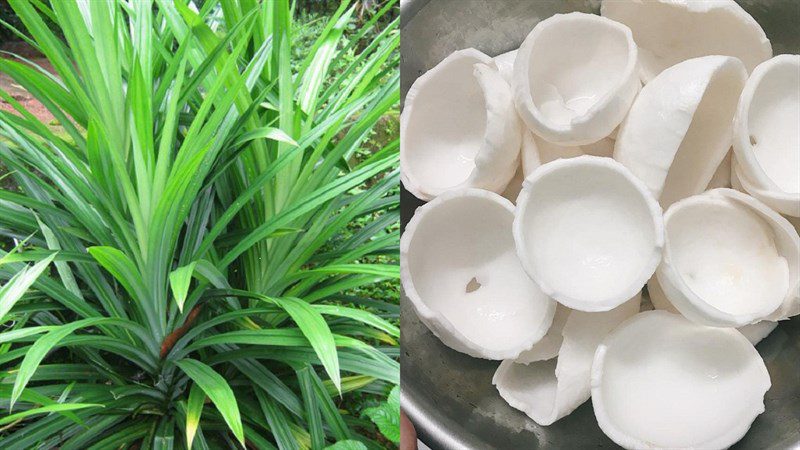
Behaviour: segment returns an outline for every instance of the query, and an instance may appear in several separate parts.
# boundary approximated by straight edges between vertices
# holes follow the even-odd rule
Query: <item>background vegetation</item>
[[[0,95],[14,110],[0,112],[0,157],[14,183],[0,193],[0,232],[12,247],[0,253],[0,323],[0,448],[237,448],[384,448],[398,441],[397,257],[398,37],[395,2],[307,2],[205,1],[191,8],[179,0],[89,2],[83,9],[76,2],[9,1],[21,26],[6,20],[7,29],[46,56],[56,72],[7,54],[0,67],[56,118],[46,124],[4,91]]]

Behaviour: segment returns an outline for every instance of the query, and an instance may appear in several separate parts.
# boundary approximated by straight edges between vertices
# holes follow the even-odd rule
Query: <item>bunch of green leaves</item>
[[[198,8],[178,0],[109,0],[93,2],[10,0],[24,27],[10,29],[49,59],[56,73],[19,58],[0,59],[0,69],[39,100],[65,129],[58,135],[2,90],[0,94],[16,111],[0,113],[0,161],[9,168],[19,190],[0,190],[0,234],[21,243],[14,251],[0,254],[0,279],[7,280],[0,294],[0,448],[236,448],[322,448],[342,441],[378,449],[386,443],[371,420],[336,406],[342,396],[354,392],[384,396],[399,382],[397,305],[351,294],[372,283],[397,279],[398,143],[396,139],[364,158],[355,158],[383,115],[395,115],[398,102],[398,19],[377,30],[376,23],[394,13],[395,2],[389,0],[355,31],[345,33],[356,9],[346,1],[332,14],[302,61],[292,63],[294,15],[288,0],[208,0]]]

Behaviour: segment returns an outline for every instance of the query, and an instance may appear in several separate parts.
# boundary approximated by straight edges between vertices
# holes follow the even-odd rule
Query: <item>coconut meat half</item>
[[[593,313],[571,310],[560,306],[564,320],[558,333],[562,338],[558,340],[557,359],[539,360],[528,363],[524,357],[532,353],[523,354],[516,360],[504,360],[497,369],[492,381],[503,398],[513,407],[524,412],[540,425],[549,425],[573,411],[590,397],[590,374],[595,350],[605,336],[626,319],[638,313],[640,306],[641,295],[637,294],[634,298],[610,311]]]
[[[423,322],[448,346],[472,356],[489,359],[515,358],[523,351],[529,349],[544,336],[552,321],[556,303],[543,293],[525,273],[515,252],[512,232],[513,204],[497,194],[477,189],[464,189],[445,193],[418,209],[406,228],[401,240],[401,281],[406,294]]]
[[[779,55],[759,65],[748,80],[740,99],[734,126],[734,148],[739,166],[748,183],[756,190],[771,191],[776,195],[787,197],[792,208],[779,206],[782,213],[795,215],[800,207],[800,55]]]
[[[639,56],[642,79],[646,84],[667,68],[688,59],[710,55],[724,55],[736,57],[742,61],[749,72],[762,62],[772,57],[771,45],[760,25],[733,0],[690,1],[658,0],[640,1],[602,1],[601,15],[629,26],[639,50]]]
[[[580,13],[556,14],[538,23],[519,48],[514,65],[513,84],[515,102],[520,115],[529,128],[547,141],[564,145],[577,145],[595,142],[609,135],[623,119],[641,86],[636,73],[637,49],[629,29],[621,24],[595,15]]]
[[[714,189],[703,194],[691,197],[674,204],[665,214],[666,242],[663,259],[657,271],[658,283],[668,301],[687,318],[702,324],[723,327],[745,325],[766,319],[774,320],[776,311],[780,314],[784,307],[795,303],[800,267],[800,237],[786,220],[753,198],[732,189]]]
[[[741,62],[735,58],[724,56],[707,56],[682,62],[664,71],[642,89],[620,129],[615,143],[614,158],[627,167],[648,186],[664,208],[681,199],[704,191],[731,146],[732,123],[739,95],[744,85],[747,74]]]
[[[633,297],[649,279],[660,260],[663,243],[663,227],[661,209],[646,187],[623,166],[609,158],[582,156],[574,158],[557,160],[541,166],[526,179],[519,197],[514,222],[514,235],[517,251],[526,271],[546,294],[567,307],[585,311],[608,311]]]
[[[694,323],[681,316],[664,311],[648,311],[634,316],[608,335],[596,351],[592,368],[591,391],[593,408],[600,427],[614,442],[628,449],[649,449],[660,448],[687,449],[691,448],[718,449],[726,448],[741,439],[757,416],[764,411],[763,396],[771,385],[770,378],[762,359],[751,343],[738,331],[728,328],[708,327]]]
[[[777,327],[778,323],[774,321],[764,320],[755,323],[742,326],[737,328],[754,346],[765,338]],[[648,282],[647,287],[650,300],[654,309],[662,310],[677,314],[681,313],[671,303],[666,297],[658,282],[657,276],[654,275]]]
[[[519,160],[522,126],[514,107],[510,86],[504,81],[491,58],[473,48],[454,52],[433,68],[418,78],[408,92],[401,118],[401,178],[406,188],[419,199],[430,200],[447,190],[465,187],[474,187],[499,192],[503,191],[515,173]]]

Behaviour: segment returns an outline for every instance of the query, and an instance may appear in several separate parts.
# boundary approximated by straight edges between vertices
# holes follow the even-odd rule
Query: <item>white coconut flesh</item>
[[[605,157],[612,158],[615,144],[615,139],[613,135],[604,138],[596,142],[579,146],[583,155],[585,155]]]
[[[498,69],[500,74],[506,82],[510,85],[512,84],[513,70],[514,63],[518,50],[517,49],[504,53],[494,57],[494,62]]]
[[[593,143],[583,145],[571,146],[565,146],[554,144],[543,139],[530,132],[525,131],[523,137],[523,141],[521,155],[521,165],[524,176],[528,176],[537,168],[541,165],[559,159],[571,158],[585,155],[605,157],[612,157],[614,149],[614,139],[610,136]]]
[[[756,345],[778,327],[778,323],[774,321],[761,321],[756,323],[737,328],[753,345]]]
[[[740,98],[734,128],[734,145],[740,170],[747,180],[742,184],[751,184],[756,191],[772,191],[775,195],[786,198],[789,207],[782,207],[779,212],[795,215],[800,207],[800,55],[779,55],[759,65],[748,80]]]
[[[562,340],[559,344],[558,358],[527,363],[522,359],[502,361],[492,380],[502,397],[513,407],[524,412],[540,425],[549,425],[568,414],[590,398],[591,384],[591,369],[595,350],[605,336],[626,319],[639,312],[641,296],[637,294],[634,298],[610,311],[590,313],[565,309],[568,313],[561,331]]]
[[[798,200],[797,195],[767,188],[763,188],[749,177],[740,163],[737,156],[734,155],[732,166],[731,183],[733,188],[751,195],[771,208],[787,216],[796,218],[800,218],[800,203]]]
[[[565,306],[582,311],[607,311],[621,304],[639,292],[654,271],[660,259],[663,242],[663,226],[661,209],[646,187],[623,166],[609,158],[581,156],[574,158],[557,160],[539,167],[525,181],[518,200],[514,223],[514,235],[517,251],[527,272],[546,294]]]
[[[538,23],[520,47],[514,64],[513,85],[515,102],[520,115],[529,128],[548,141],[564,145],[579,145],[595,142],[609,135],[625,116],[640,86],[636,72],[637,49],[629,29],[623,25],[595,15],[579,13],[555,15]]]
[[[517,199],[522,189],[525,177],[542,164],[534,134],[526,129],[523,132],[520,154],[520,162],[514,177],[505,190],[502,195],[516,204]]]
[[[538,361],[543,361],[554,358],[559,354],[563,339],[563,329],[569,316],[574,311],[560,304],[557,304],[555,314],[552,323],[544,337],[531,348],[521,353],[515,360],[516,363],[527,364]]]
[[[723,55],[735,57],[743,61],[749,73],[760,63],[772,57],[771,45],[760,25],[733,0],[695,1],[651,0],[645,1],[602,1],[601,15],[629,26],[639,49],[639,57],[642,79],[646,84],[667,68],[691,58],[710,55]]]
[[[780,212],[783,217],[790,222],[796,231],[800,234],[800,205],[796,204],[790,195],[776,196],[771,194],[767,191],[756,189],[752,184],[748,182],[748,187],[755,190],[747,192],[739,178],[738,169],[739,163],[736,159],[736,154],[734,153],[731,163],[731,188],[751,195],[763,203],[776,211]],[[793,212],[793,214],[788,214],[783,210]]]
[[[658,282],[657,274],[654,274],[648,282],[647,285],[647,289],[650,301],[654,308],[658,310],[663,310],[678,314],[680,313],[667,298]]]
[[[704,191],[731,146],[732,123],[739,95],[745,83],[746,72],[740,60],[725,56],[707,56],[682,62],[664,71],[643,88],[633,105],[617,136],[613,157],[627,167],[648,186],[664,208],[681,199]]]
[[[533,133],[527,130],[526,129],[523,133],[521,152],[521,165],[523,172],[523,176],[526,178],[536,169],[543,164],[539,151],[537,143],[537,139]]]
[[[523,140],[521,154],[521,165],[523,174],[526,178],[537,168],[543,164],[560,159],[572,158],[585,155],[605,157],[612,157],[614,148],[614,139],[610,137],[603,138],[599,141],[589,144],[573,146],[563,146],[551,143],[537,136],[531,132],[526,131],[523,136]]]
[[[777,322],[768,320],[764,320],[755,323],[742,326],[737,328],[754,346],[769,335],[777,326]],[[658,282],[657,276],[653,276],[647,285],[650,301],[655,309],[662,310],[677,314],[681,313],[676,309],[666,297]]]
[[[608,335],[595,353],[591,381],[592,404],[600,427],[614,442],[628,449],[649,449],[658,448],[687,449],[691,448],[714,449],[726,448],[741,439],[757,416],[764,411],[763,395],[771,386],[770,378],[762,359],[751,343],[738,331],[728,328],[708,327],[694,323],[681,316],[663,311],[648,311],[634,316]]]
[[[489,359],[515,358],[542,338],[552,323],[556,303],[543,293],[525,273],[515,252],[512,232],[513,204],[497,194],[477,189],[464,189],[445,193],[418,209],[406,228],[401,240],[401,264],[402,284],[419,317],[446,345],[472,356]]]
[[[730,189],[717,189],[677,202],[665,213],[666,242],[663,259],[657,271],[658,284],[671,304],[686,317],[696,322],[713,326],[742,326],[765,319],[775,320],[784,317],[773,317],[774,313],[782,314],[784,304],[791,305],[795,302],[799,274],[800,242],[796,232],[787,221],[751,197]]]
[[[514,107],[510,87],[502,78],[490,57],[474,49],[456,51],[416,80],[407,94],[401,120],[401,177],[406,188],[419,199],[430,200],[447,190],[462,187],[473,187],[502,192],[513,176],[518,164],[522,126]]]

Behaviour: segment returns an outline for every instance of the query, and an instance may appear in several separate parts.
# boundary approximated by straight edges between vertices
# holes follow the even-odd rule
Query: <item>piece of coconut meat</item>
[[[634,39],[639,48],[640,71],[643,82],[648,83],[665,69],[688,59],[710,55],[723,55],[735,57],[742,60],[749,73],[759,64],[772,56],[771,45],[760,25],[740,6],[733,0],[676,1],[672,0],[648,0],[644,1],[602,1],[601,15],[627,25],[632,31]]]
[[[678,200],[704,191],[722,162],[731,145],[732,122],[739,96],[746,79],[746,70],[739,60],[725,56],[707,56],[682,62],[664,71],[642,89],[620,129],[615,143],[614,158],[627,167],[647,185],[665,209]]]
[[[514,359],[522,352],[529,349],[544,336],[552,322],[555,311],[555,302],[541,291],[525,273],[515,252],[511,228],[514,208],[511,202],[495,193],[476,189],[464,189],[445,193],[418,209],[408,224],[401,239],[401,279],[404,290],[420,318],[440,340],[455,350],[485,359]]]
[[[536,359],[547,355],[540,346],[538,355],[534,357],[535,352],[525,352],[516,360],[504,360],[493,376],[492,382],[497,388],[501,396],[513,407],[524,412],[540,425],[549,425],[569,414],[590,398],[591,384],[591,369],[595,350],[605,336],[625,320],[639,312],[641,294],[637,294],[634,298],[610,311],[593,313],[571,310],[562,306],[563,324],[557,332],[559,336],[556,361]]]
[[[541,166],[526,178],[518,198],[513,230],[517,252],[525,270],[546,294],[565,306],[582,311],[607,311],[620,305],[640,291],[660,261],[663,242],[662,211],[646,187],[623,166],[610,158],[582,156],[574,158],[557,160]]]
[[[503,80],[491,58],[473,48],[454,52],[416,80],[407,94],[401,118],[401,179],[407,190],[422,200],[430,200],[447,190],[472,187],[484,189],[499,193],[503,191],[514,175],[518,164],[522,132],[522,124],[515,110],[509,85]]]
[[[523,352],[514,360],[518,363],[527,364],[534,362],[548,360],[557,357],[563,341],[563,329],[569,316],[573,310],[557,303],[555,314],[552,323],[552,324],[543,338],[530,349]]]
[[[592,143],[610,135],[624,118],[640,87],[640,82],[636,73],[637,49],[629,29],[624,25],[595,15],[580,13],[556,14],[538,23],[519,48],[514,65],[513,84],[515,104],[520,115],[527,126],[545,140],[562,145],[579,145]]]
[[[740,180],[744,189],[781,213],[796,217],[800,216],[800,55],[779,55],[759,65],[748,80],[740,98],[735,119],[733,143]]]
[[[596,351],[592,368],[591,393],[594,412],[601,430],[617,444],[628,449],[724,449],[742,439],[756,417],[764,411],[764,395],[772,384],[763,360],[751,343],[739,331],[729,328],[708,327],[694,323],[681,316],[664,311],[649,311],[638,314],[625,322],[607,336]]]
[[[656,272],[658,284],[669,303],[690,320],[706,325],[724,327],[738,327],[764,320],[779,320],[797,313],[798,295],[800,291],[800,237],[788,221],[752,197],[730,189],[715,189],[683,200],[670,207],[664,215],[666,235],[663,259]]]
[[[764,320],[755,323],[742,326],[737,328],[754,346],[768,336],[778,325],[777,321]],[[671,303],[666,297],[658,282],[657,276],[654,275],[648,282],[647,288],[652,305],[654,309],[666,311],[677,314],[681,313]]]

